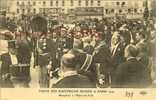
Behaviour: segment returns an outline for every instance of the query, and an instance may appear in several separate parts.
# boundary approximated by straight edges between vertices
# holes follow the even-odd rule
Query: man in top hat
[[[53,87],[54,88],[95,88],[95,86],[88,78],[88,77],[78,74],[77,69],[78,63],[79,65],[78,58],[75,54],[71,53],[66,53],[68,54],[64,54],[61,60],[61,65],[62,79],[56,83]]]
[[[16,49],[17,51],[16,47],[15,42],[14,40],[10,40],[8,43],[8,52],[1,55],[0,57],[1,63],[2,61],[0,72],[1,87],[6,88],[10,88],[14,87],[13,84],[10,79],[11,76],[10,71],[10,65],[14,64],[18,64],[18,60],[16,54],[17,56],[16,52],[17,54]]]

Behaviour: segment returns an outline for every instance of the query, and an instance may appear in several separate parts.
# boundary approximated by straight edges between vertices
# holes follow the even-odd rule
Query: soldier
[[[111,66],[111,55],[108,47],[105,42],[105,37],[103,35],[105,34],[100,34],[98,35],[100,36],[96,37],[95,41],[96,39],[96,45],[95,49],[93,53],[94,62],[96,65],[97,73],[98,85],[101,87],[105,87],[109,86],[111,82],[110,80],[111,80],[110,76],[112,64]]]
[[[44,88],[48,88],[49,86],[49,79],[48,72],[48,68],[47,68],[50,63],[51,59],[51,55],[52,57],[51,53],[53,49],[52,50],[53,45],[49,39],[47,39],[46,34],[41,35],[43,36],[38,40],[38,45],[37,49],[38,53],[38,58],[37,60],[39,68],[39,81],[40,87]]]
[[[32,46],[31,41],[28,40],[26,36],[26,33],[20,33],[21,35],[20,39],[18,39],[16,44],[17,46],[17,52],[18,64],[23,64],[21,65],[25,64],[28,65],[27,68],[28,66],[27,70],[29,74],[28,73],[26,77],[25,75],[25,80],[24,78],[25,84],[28,88],[29,87],[29,83],[31,79],[30,74],[30,66],[31,58],[32,50]]]

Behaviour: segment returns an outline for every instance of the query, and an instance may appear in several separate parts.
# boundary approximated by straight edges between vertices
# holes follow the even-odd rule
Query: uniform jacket
[[[95,86],[86,76],[78,75],[71,75],[73,76],[69,76],[64,78],[58,82],[52,87],[54,88],[95,88]]]

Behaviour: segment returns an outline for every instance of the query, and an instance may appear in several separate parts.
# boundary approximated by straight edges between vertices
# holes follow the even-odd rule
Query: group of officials
[[[132,22],[134,26],[130,24],[117,22],[117,24],[113,24],[97,22],[94,27],[90,27],[85,24],[84,25],[76,24],[72,29],[68,27],[61,26],[46,33],[42,32],[35,32],[31,34],[22,32],[18,32],[13,35],[11,35],[12,39],[8,40],[8,52],[0,56],[0,83],[1,87],[29,87],[29,84],[32,78],[30,74],[30,67],[38,68],[39,74],[39,84],[41,88],[47,88],[51,87],[56,88],[98,88],[96,87],[104,88],[108,87],[117,88],[140,88],[151,87],[152,83],[155,79],[156,75],[156,68],[155,64],[156,60],[155,56],[156,54],[155,50],[156,48],[156,30],[152,27],[146,26],[139,22]],[[138,26],[138,28],[135,27],[135,25]]]

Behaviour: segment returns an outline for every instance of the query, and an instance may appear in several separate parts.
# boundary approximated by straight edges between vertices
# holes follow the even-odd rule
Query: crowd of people
[[[26,31],[20,27],[15,29],[15,31],[5,33],[5,39],[8,40],[8,52],[1,55],[0,59],[1,63],[1,87],[29,87],[29,84],[32,78],[30,74],[30,67],[39,68],[39,84],[41,88],[98,88],[106,88],[110,87],[115,88],[140,88],[151,87],[156,78],[156,51],[155,53],[156,45],[156,30],[155,25],[153,20],[147,21],[142,20],[116,19],[117,20],[104,18],[103,20],[93,19],[86,20],[69,25],[64,24],[57,26],[49,28],[45,31],[31,31],[33,30]],[[41,25],[38,25],[39,29],[45,27]]]

